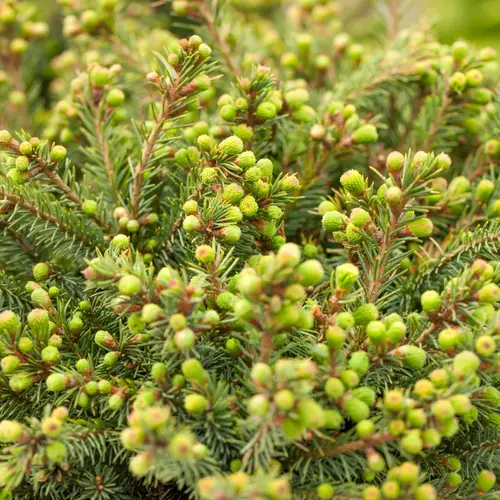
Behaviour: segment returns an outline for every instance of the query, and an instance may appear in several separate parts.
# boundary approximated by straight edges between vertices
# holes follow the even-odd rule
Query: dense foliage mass
[[[0,133],[0,499],[104,499],[170,498],[231,499],[498,499],[496,476],[500,471],[500,311],[500,109],[498,64],[492,48],[473,52],[464,41],[440,46],[428,32],[398,30],[399,6],[391,1],[383,43],[356,44],[341,30],[337,5],[329,1],[257,2],[173,1],[170,15],[162,11],[155,23],[172,21],[172,32],[148,24],[165,2],[126,5],[116,0],[60,0],[67,48],[52,61],[53,80],[44,103],[32,108],[29,53],[50,31],[25,2],[10,0],[0,2],[0,95],[4,128]]]

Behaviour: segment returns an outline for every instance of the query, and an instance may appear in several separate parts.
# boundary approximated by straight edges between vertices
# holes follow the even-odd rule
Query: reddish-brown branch
[[[169,116],[170,106],[168,99],[166,97],[162,103],[162,107],[157,117],[152,130],[146,139],[144,145],[140,160],[135,169],[131,201],[131,217],[135,219],[138,213],[141,190],[144,179],[144,174],[158,139],[163,128],[164,122]],[[176,93],[174,89],[170,96],[171,97]]]
[[[268,332],[263,332],[263,334],[260,349],[260,362],[265,363],[269,363],[270,359],[273,349],[272,335]]]
[[[215,19],[202,2],[199,4],[198,9],[201,19],[205,24],[215,42],[218,46],[221,53],[225,60],[228,67],[235,76],[240,76],[240,71],[232,55],[231,49],[217,29],[215,25]]]
[[[108,144],[104,136],[103,132],[101,128],[101,119],[100,110],[97,104],[94,111],[94,124],[96,131],[96,135],[99,149],[101,153],[103,160],[104,165],[108,180],[108,184],[110,188],[113,198],[117,201],[117,193],[115,187],[114,179],[115,179],[113,166],[111,164],[109,153],[109,149]]]
[[[367,438],[339,445],[332,448],[323,450],[320,452],[312,452],[307,455],[308,457],[317,459],[322,458],[330,457],[342,454],[355,452],[360,450],[365,449],[395,440],[397,438],[390,433],[380,433]]]
[[[72,227],[66,224],[52,214],[48,213],[32,204],[32,203],[7,191],[0,187],[0,195],[13,204],[23,208],[32,214],[57,226],[63,231],[74,235],[78,239],[79,239],[85,243],[90,245],[91,243],[88,237],[84,234],[74,231]]]
[[[74,190],[68,185],[64,181],[58,174],[56,170],[42,158],[37,156],[31,159],[36,162],[37,166],[28,172],[29,177],[33,177],[38,174],[42,173],[50,180],[52,184],[64,193],[69,200],[73,201],[80,209],[83,204],[82,200]],[[112,227],[104,221],[96,214],[91,217],[102,228],[109,233],[113,232]],[[14,152],[19,154],[19,143],[13,140],[9,148]]]
[[[395,212],[392,212],[390,217],[389,226],[383,238],[378,254],[379,255],[377,268],[374,276],[369,279],[366,289],[368,301],[374,303],[377,297],[378,292],[383,283],[384,273],[390,250],[395,237],[395,229],[397,226],[399,215],[399,211]]]
[[[388,28],[389,36],[391,40],[395,39],[398,33],[399,27],[399,0],[389,0],[389,9]]]
[[[443,94],[443,98],[437,114],[425,139],[423,143],[422,149],[426,152],[431,145],[432,147],[432,141],[436,135],[438,131],[440,124],[444,117],[448,107],[452,101],[448,95],[449,89],[449,83],[447,79],[445,82],[445,88]]]

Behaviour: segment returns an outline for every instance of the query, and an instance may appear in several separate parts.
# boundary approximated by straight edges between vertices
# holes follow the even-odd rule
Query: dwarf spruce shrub
[[[0,498],[5,499],[289,499],[389,499],[412,500],[498,498],[500,407],[500,108],[498,67],[493,49],[472,50],[464,41],[442,46],[427,32],[397,30],[398,9],[389,18],[385,44],[359,44],[340,29],[338,6],[331,1],[235,2],[173,1],[165,13],[161,4],[130,4],[116,0],[58,2],[67,48],[52,61],[49,95],[35,121],[22,70],[31,51],[49,31],[25,2],[9,0],[0,4],[1,98],[6,110],[0,135]]]

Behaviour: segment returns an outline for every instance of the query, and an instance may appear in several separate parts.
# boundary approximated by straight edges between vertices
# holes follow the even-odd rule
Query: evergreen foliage
[[[491,48],[474,52],[463,41],[441,46],[427,31],[399,31],[397,1],[387,13],[387,35],[382,44],[357,45],[340,28],[336,5],[331,1],[263,2],[176,0],[171,5],[172,32],[155,27],[148,10],[164,8],[161,0],[150,7],[116,1],[59,1],[68,48],[53,61],[52,108],[33,119],[33,99],[28,99],[24,68],[30,64],[28,45],[49,33],[26,2],[11,0],[0,3],[0,98],[6,104],[5,129],[0,131],[0,499],[286,499],[498,499],[500,409],[500,107],[498,66]]]

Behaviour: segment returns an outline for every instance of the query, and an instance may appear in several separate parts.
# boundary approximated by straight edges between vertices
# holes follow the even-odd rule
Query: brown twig
[[[87,244],[92,246],[92,243],[88,237],[84,234],[74,231],[72,227],[63,222],[55,216],[35,206],[35,205],[28,201],[7,191],[0,187],[0,195],[13,204],[20,206],[34,215],[55,225],[65,232],[72,234],[78,239]]]
[[[487,235],[480,237],[469,243],[461,245],[456,249],[447,253],[442,253],[442,258],[438,265],[434,267],[434,270],[442,266],[454,258],[461,253],[466,251],[488,241],[500,241],[500,231],[492,235]]]
[[[398,223],[399,211],[395,211],[391,213],[389,225],[383,239],[378,254],[376,274],[368,282],[366,288],[368,301],[374,303],[377,297],[378,292],[383,283],[384,271],[392,244],[395,238],[395,230]]]
[[[432,323],[429,327],[424,330],[421,335],[417,338],[415,343],[418,345],[423,343],[435,332],[437,328],[437,324]]]
[[[269,363],[270,359],[273,349],[273,344],[272,340],[273,340],[272,334],[268,332],[263,332],[262,340],[260,347],[260,356],[259,360],[263,363]]]
[[[81,208],[83,204],[83,202],[79,196],[64,182],[62,178],[58,175],[56,171],[46,166],[42,169],[43,173],[51,180],[54,185],[64,192],[67,197]],[[112,227],[104,221],[96,214],[92,215],[92,217],[95,222],[108,233],[112,233],[113,231]]]
[[[225,60],[228,67],[235,76],[240,76],[240,71],[232,55],[231,49],[217,29],[215,25],[215,19],[202,2],[198,7],[201,19],[207,27],[212,37],[218,46],[221,53]]]
[[[145,140],[143,150],[139,161],[135,169],[134,174],[131,202],[131,218],[134,219],[137,217],[141,190],[144,178],[144,172],[147,167],[157,141],[163,128],[164,122],[169,116],[170,112],[170,101],[176,93],[176,88],[173,88],[168,96],[164,96],[161,108],[149,136]]]
[[[115,179],[113,166],[111,164],[109,153],[109,149],[108,144],[104,136],[103,132],[101,128],[101,119],[99,105],[96,105],[94,109],[94,124],[96,131],[96,135],[98,146],[102,156],[104,165],[108,180],[108,184],[110,188],[111,193],[116,203],[117,200],[117,193],[115,188],[114,179]]]
[[[391,40],[395,39],[398,33],[399,27],[399,0],[389,0],[389,7],[388,28],[389,36]]]
[[[451,102],[451,98],[448,96],[449,88],[449,83],[447,78],[445,81],[445,87],[442,101],[437,114],[425,139],[422,148],[426,152],[431,145],[434,138],[445,115],[446,111],[448,107]]]
[[[332,448],[323,450],[318,452],[311,452],[307,454],[307,457],[317,459],[335,456],[346,453],[351,453],[395,440],[396,438],[392,433],[380,433],[364,439],[338,445]]]
[[[74,202],[80,209],[84,203],[78,195],[58,174],[53,165],[48,164],[46,160],[38,156],[36,156],[30,159],[36,161],[36,167],[29,171],[28,174],[31,177],[43,173],[52,183],[55,186],[65,194],[67,198]],[[113,233],[113,228],[99,217],[96,213],[92,217],[95,222],[102,228],[109,233]],[[20,146],[18,142],[13,140],[9,148],[12,151],[18,154],[20,153],[19,146]]]

